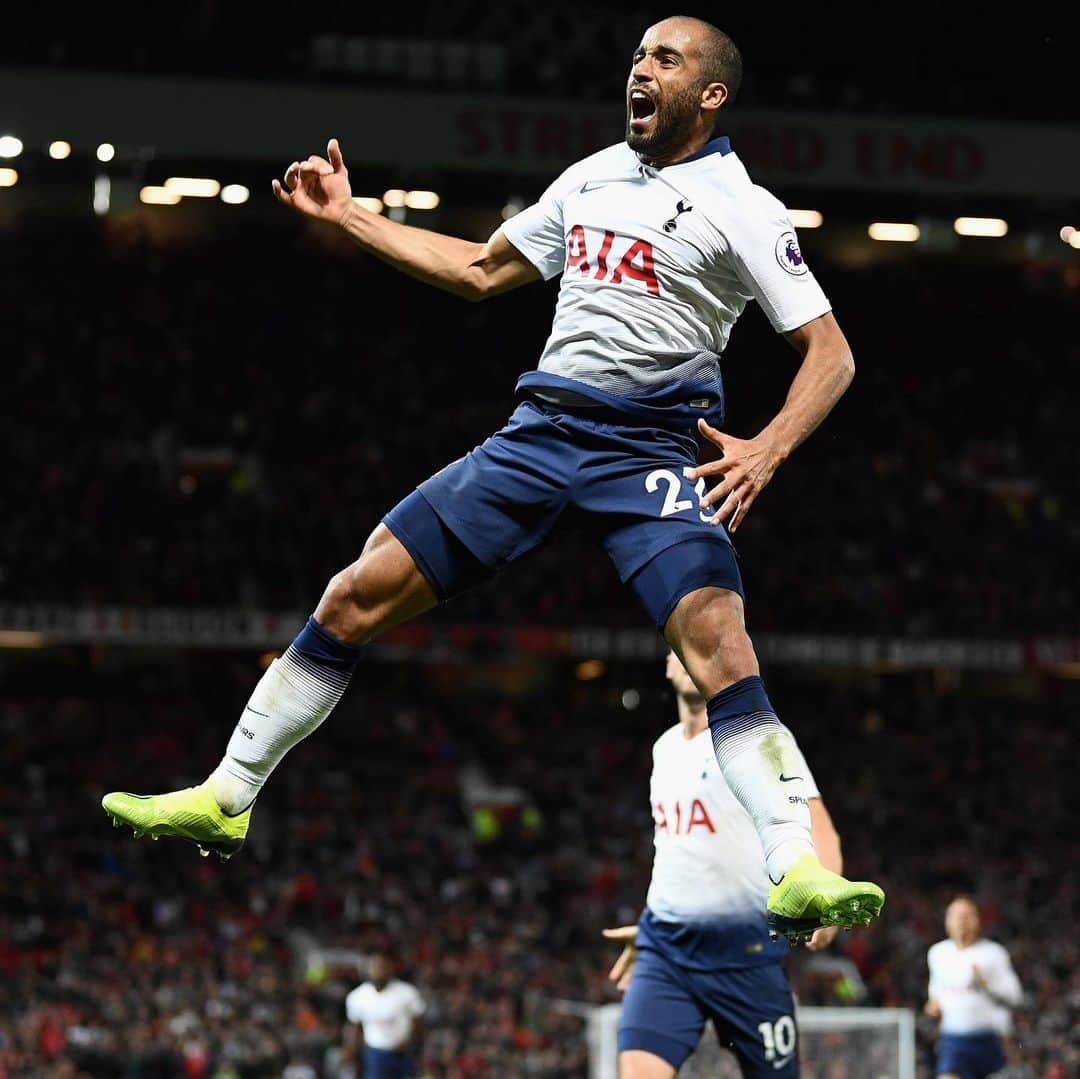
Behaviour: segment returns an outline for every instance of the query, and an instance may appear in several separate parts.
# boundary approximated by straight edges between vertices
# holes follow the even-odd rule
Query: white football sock
[[[807,795],[806,764],[791,733],[779,720],[769,700],[760,676],[751,676],[743,679],[715,695],[708,703],[710,729],[716,756],[729,787],[750,815],[760,838],[770,879],[778,883],[794,862],[805,853],[814,854]]]
[[[717,750],[717,756],[729,787],[751,816],[762,844],[769,878],[777,884],[802,854],[814,853],[810,829],[810,818],[806,790],[805,767],[792,734],[778,721],[774,728],[757,728],[731,745],[728,738]]]
[[[312,732],[325,720],[345,692],[352,672],[351,664],[323,660],[318,654],[298,649],[304,635],[311,632],[310,624],[282,656],[273,661],[256,686],[231,737],[224,757],[209,779],[213,794],[225,813],[232,815],[242,812],[253,802],[266,780],[288,750]]]

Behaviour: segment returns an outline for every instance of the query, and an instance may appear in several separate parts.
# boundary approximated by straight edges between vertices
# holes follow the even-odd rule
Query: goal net
[[[858,1008],[804,1007],[796,1011],[802,1079],[915,1079],[915,1020],[911,1010],[896,1008]],[[590,1056],[590,1079],[617,1079],[617,1033],[620,1005],[610,1004],[589,1009],[586,1022]],[[734,1056],[720,1047],[710,1024],[698,1048],[680,1070],[680,1079],[739,1079],[740,1075]],[[795,1049],[795,1032],[780,1022],[761,1032],[767,1059],[771,1053],[779,1060]]]

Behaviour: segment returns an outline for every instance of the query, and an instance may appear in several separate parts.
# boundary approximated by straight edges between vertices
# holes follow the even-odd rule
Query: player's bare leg
[[[627,1050],[619,1053],[619,1079],[675,1079],[676,1071],[668,1062],[652,1053],[641,1050]]]
[[[716,755],[727,783],[753,820],[761,840],[771,882],[767,916],[771,928],[793,940],[808,939],[818,927],[868,925],[880,911],[885,897],[877,885],[867,882],[850,882],[826,869],[817,861],[811,837],[809,809],[795,740],[776,714],[762,684],[756,655],[745,627],[742,597],[727,589],[707,587],[691,592],[680,600],[665,626],[665,636],[708,703],[709,723]]]
[[[230,739],[224,758],[206,782],[196,787],[158,796],[140,796],[117,792],[105,796],[102,804],[117,825],[129,824],[136,835],[175,836],[197,844],[205,854],[212,850],[224,859],[236,852],[244,841],[253,802],[267,778],[288,750],[321,725],[345,692],[362,646],[388,629],[437,605],[435,593],[402,544],[383,523],[370,536],[359,559],[330,580],[314,615],[282,656],[274,661],[260,679]]]

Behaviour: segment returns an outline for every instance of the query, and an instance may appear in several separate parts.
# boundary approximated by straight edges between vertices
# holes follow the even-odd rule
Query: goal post
[[[805,1007],[796,1009],[802,1079],[827,1079],[834,1074],[860,1079],[915,1079],[915,1015],[910,1009],[859,1007]],[[620,1004],[606,1004],[587,1009],[586,1030],[590,1054],[590,1079],[617,1079],[617,1034]],[[733,1056],[720,1048],[710,1023],[699,1046],[680,1071],[680,1079],[738,1079],[739,1071]],[[771,1032],[774,1051],[782,1050],[786,1031]],[[768,1053],[768,1037],[763,1035]]]

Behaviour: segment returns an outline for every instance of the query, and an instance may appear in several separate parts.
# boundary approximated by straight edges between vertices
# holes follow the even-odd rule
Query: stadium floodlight
[[[164,186],[182,196],[210,198],[218,196],[221,190],[221,185],[217,180],[206,178],[182,177],[170,177],[165,182]]]
[[[812,229],[821,227],[823,223],[823,216],[820,212],[813,210],[789,210],[788,214],[793,224],[797,228]]]
[[[9,630],[0,630],[0,648],[9,649],[19,649],[40,648],[45,645],[46,639],[43,633],[35,631]]]
[[[23,144],[21,140],[13,135],[4,135],[0,137],[0,157],[7,158],[14,158],[20,155],[23,149]]]
[[[385,191],[382,200],[386,207],[393,208],[399,208],[405,206],[407,192],[402,189],[392,189]]]
[[[501,213],[502,220],[506,221],[522,211],[525,207],[525,200],[519,196],[514,195],[510,197],[506,203],[502,208]]]
[[[590,659],[579,662],[575,669],[575,674],[578,679],[582,681],[587,681],[594,680],[603,676],[606,671],[606,665],[602,660],[596,659]]]
[[[221,188],[220,197],[224,203],[232,205],[239,205],[247,202],[250,196],[250,191],[245,185],[239,184],[228,184]]]
[[[181,201],[181,196],[174,191],[162,186],[144,186],[139,193],[140,202],[150,205],[175,205]]]
[[[1080,231],[1071,225],[1065,225],[1060,230],[1059,235],[1061,240],[1075,249],[1080,249]]]
[[[868,227],[868,234],[872,240],[887,242],[916,242],[920,235],[920,228],[914,223],[875,222]]]
[[[1069,245],[1075,249],[1080,250],[1080,230],[1078,230],[1073,232],[1069,240]]]
[[[381,214],[385,205],[382,200],[376,197],[370,197],[361,196],[353,198],[354,203],[355,202],[362,208],[376,214]]]
[[[50,158],[57,160],[62,160],[68,158],[71,153],[71,144],[65,140],[55,140],[49,144],[48,151]]]
[[[18,181],[18,172],[12,168],[5,167],[0,169],[0,188],[13,187]]]
[[[112,161],[115,156],[116,151],[114,145],[106,142],[101,144],[97,147],[96,154],[97,158],[100,162],[105,163]]]
[[[96,215],[102,216],[108,213],[111,205],[111,181],[107,175],[101,174],[95,177],[93,188],[93,210]]]
[[[411,190],[405,196],[405,206],[410,209],[419,210],[434,210],[440,205],[440,197],[436,192],[427,190]]]
[[[954,222],[954,229],[957,234],[963,236],[986,237],[1004,237],[1008,231],[1008,224],[1004,219],[995,218],[958,217]]]

